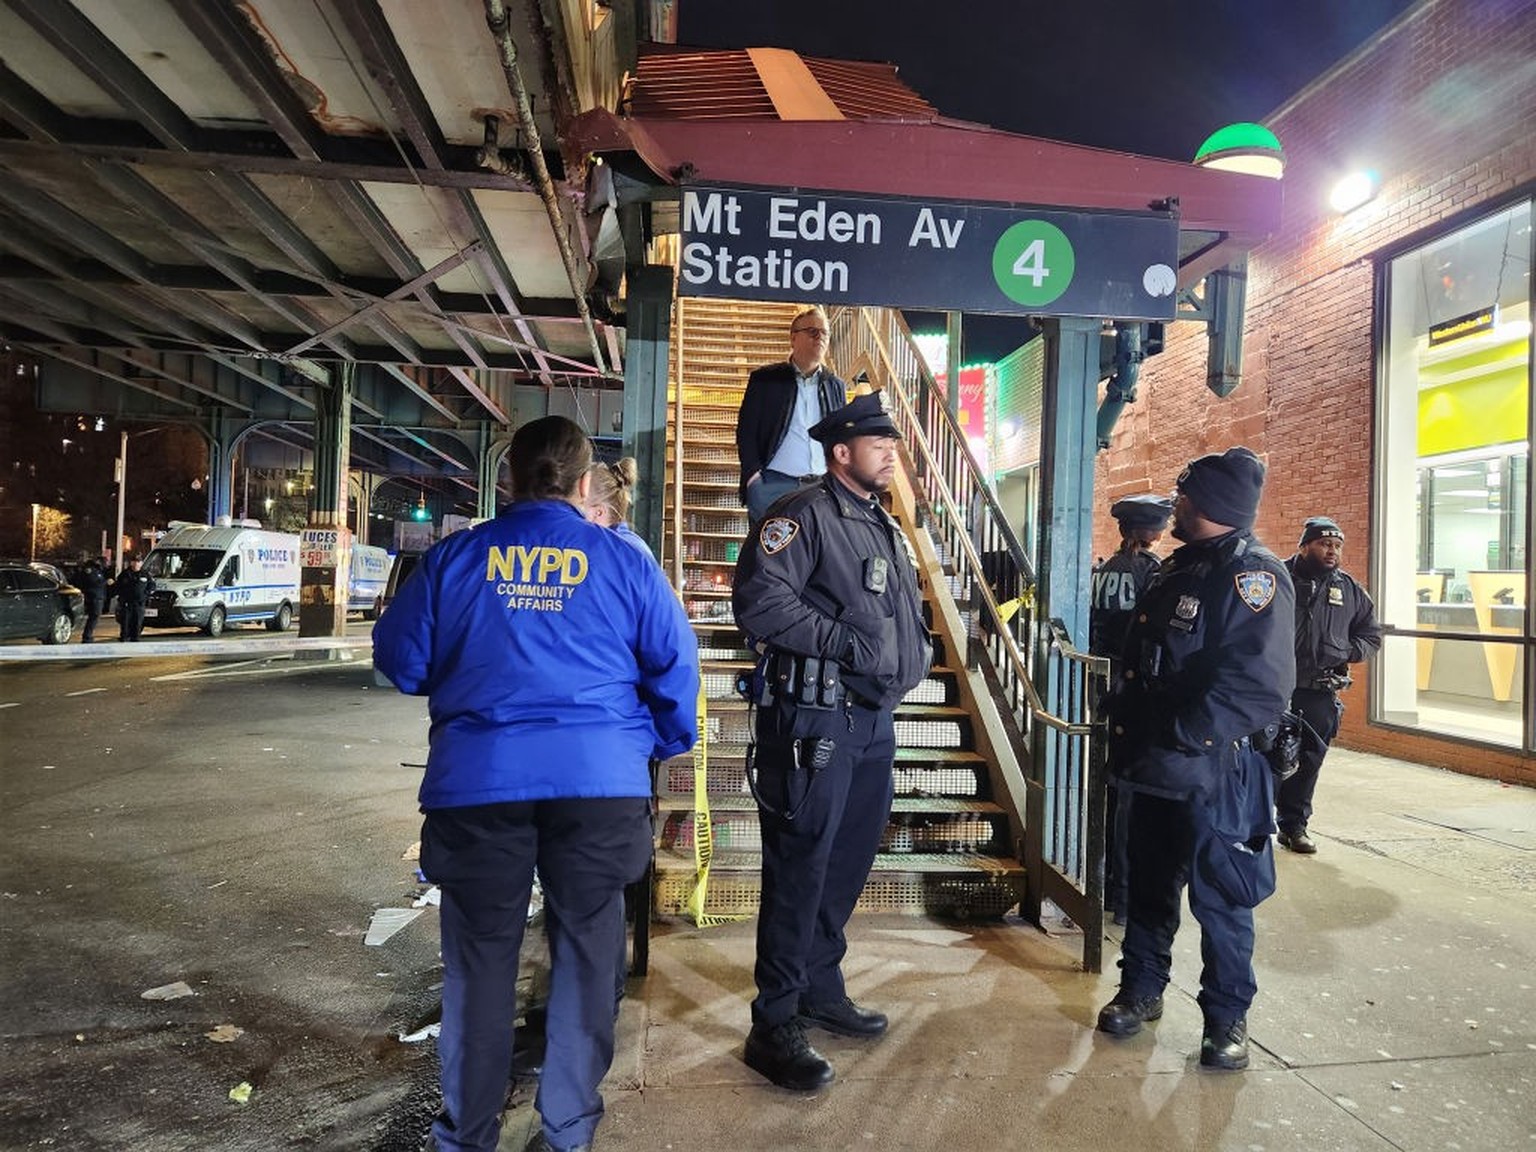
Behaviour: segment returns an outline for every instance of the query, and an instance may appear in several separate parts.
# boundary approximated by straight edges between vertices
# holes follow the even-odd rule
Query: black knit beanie
[[[1238,446],[1219,454],[1208,454],[1191,462],[1177,480],[1177,487],[1195,506],[1204,518],[1218,524],[1236,528],[1250,528],[1255,521],[1266,473],[1265,466],[1250,449]]]

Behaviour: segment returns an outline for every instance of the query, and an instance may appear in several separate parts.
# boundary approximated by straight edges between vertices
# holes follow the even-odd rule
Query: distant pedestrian
[[[1316,854],[1316,845],[1307,832],[1313,809],[1313,796],[1323,760],[1337,732],[1344,707],[1337,692],[1350,684],[1349,665],[1364,660],[1380,648],[1381,634],[1370,595],[1341,566],[1345,535],[1337,523],[1328,517],[1311,517],[1305,522],[1295,555],[1286,561],[1296,590],[1295,629],[1296,681],[1290,709],[1302,718],[1299,769],[1280,784],[1277,797],[1278,844],[1298,854]]]
[[[129,559],[127,568],[118,573],[111,586],[111,594],[117,601],[117,616],[120,627],[120,640],[135,642],[140,641],[145,619],[145,610],[149,596],[155,587],[155,582],[149,574],[142,571],[142,558],[136,555]]]
[[[105,608],[107,599],[108,579],[99,560],[92,557],[81,569],[76,579],[84,598],[85,620],[81,639],[83,643],[93,642],[95,630],[99,619]]]
[[[601,462],[594,463],[589,470],[590,484],[589,493],[583,507],[584,514],[590,522],[615,530],[622,538],[654,559],[654,554],[645,540],[634,531],[627,521],[638,476],[638,462],[632,457],[625,457],[612,464]]]

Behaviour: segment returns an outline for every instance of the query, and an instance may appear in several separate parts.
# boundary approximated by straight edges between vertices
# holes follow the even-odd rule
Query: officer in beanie
[[[1254,908],[1274,890],[1273,793],[1269,765],[1254,740],[1283,713],[1295,675],[1293,645],[1294,596],[1288,571],[1252,532],[1265,476],[1264,466],[1250,450],[1240,447],[1194,460],[1178,478],[1171,533],[1184,544],[1164,562],[1142,598],[1125,645],[1125,661],[1108,699],[1111,767],[1117,787],[1130,794],[1129,887],[1120,989],[1097,1017],[1100,1031],[1128,1037],[1162,1014],[1183,888],[1202,931],[1201,1007],[1204,1017],[1201,1066],[1234,1071],[1248,1066],[1246,1013],[1257,990],[1253,970]]]
[[[834,1068],[807,1042],[806,1027],[858,1038],[877,1038],[888,1027],[886,1015],[854,1003],[846,993],[840,965],[846,950],[845,926],[862,891],[889,818],[893,794],[893,708],[929,671],[931,654],[911,548],[879,500],[894,478],[900,434],[874,392],[833,411],[809,430],[825,450],[827,472],[819,480],[780,498],[767,509],[738,561],[732,593],[736,622],[763,657],[750,699],[757,705],[747,775],[758,804],[762,846],[762,872],[752,1024],[745,1046],[745,1062],[780,1087],[806,1092],[831,1082]]]
[[[1370,595],[1341,566],[1345,535],[1337,523],[1326,516],[1306,519],[1295,553],[1286,563],[1296,590],[1295,648],[1296,682],[1290,709],[1302,718],[1299,769],[1280,784],[1277,797],[1278,843],[1296,853],[1310,855],[1318,849],[1308,834],[1313,796],[1323,759],[1338,730],[1344,708],[1337,692],[1351,683],[1348,665],[1364,660],[1380,648],[1381,636]]]
[[[1159,541],[1173,511],[1169,497],[1149,494],[1122,498],[1109,509],[1120,525],[1121,544],[1115,553],[1095,568],[1091,577],[1090,652],[1119,662],[1137,603],[1162,561],[1151,549]],[[1120,803],[1118,790],[1112,787],[1107,792],[1106,822],[1108,830],[1105,871],[1105,903],[1117,925],[1125,922],[1129,803]]]

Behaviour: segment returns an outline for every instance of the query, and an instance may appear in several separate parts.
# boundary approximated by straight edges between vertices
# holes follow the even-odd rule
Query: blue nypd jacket
[[[696,638],[660,567],[619,534],[586,521],[574,507],[562,501],[516,502],[494,520],[446,537],[428,553],[373,628],[374,663],[404,693],[429,697],[430,753],[418,800],[424,810],[556,798],[650,796],[649,757],[668,758],[689,750],[696,740],[696,705],[700,682]]]

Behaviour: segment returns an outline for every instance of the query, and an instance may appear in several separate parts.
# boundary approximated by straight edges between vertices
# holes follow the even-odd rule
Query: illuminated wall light
[[[1334,185],[1329,197],[1329,204],[1335,212],[1346,214],[1362,206],[1372,200],[1379,189],[1379,183],[1375,174],[1368,171],[1358,171],[1345,176]]]
[[[1284,153],[1278,138],[1262,125],[1250,122],[1238,122],[1219,129],[1206,139],[1195,155],[1194,162],[1197,166],[1280,179],[1284,171]]]

